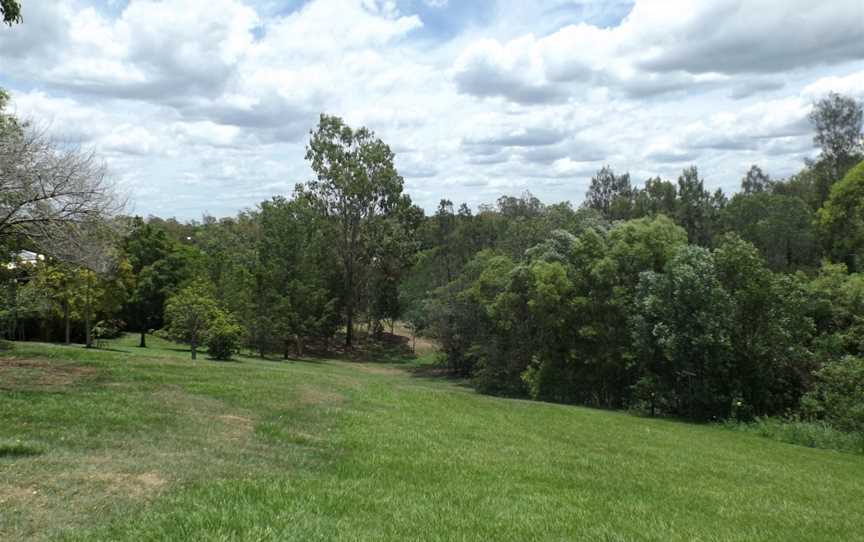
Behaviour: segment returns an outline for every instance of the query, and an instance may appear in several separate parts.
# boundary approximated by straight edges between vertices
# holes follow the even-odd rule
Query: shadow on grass
[[[427,380],[443,380],[451,383],[458,387],[474,391],[476,391],[475,387],[471,382],[470,378],[455,372],[443,365],[438,363],[419,365],[409,368],[408,371],[411,376],[415,378]]]
[[[344,344],[344,334],[339,334],[330,341],[320,341],[310,340],[304,344],[302,356],[298,356],[295,351],[291,351],[287,357],[281,354],[268,353],[263,356],[256,352],[250,352],[244,353],[243,357],[253,359],[278,363],[299,363],[320,364],[330,360],[334,360],[364,363],[374,363],[398,365],[408,365],[415,364],[419,358],[411,349],[408,337],[385,333],[379,338],[369,338],[359,332],[355,338],[353,346],[347,348]]]
[[[127,350],[110,347],[94,347],[88,351],[97,352],[110,352],[123,354],[127,354],[131,353]]]
[[[0,458],[19,458],[39,455],[45,452],[41,447],[36,445],[18,441],[0,441]]]

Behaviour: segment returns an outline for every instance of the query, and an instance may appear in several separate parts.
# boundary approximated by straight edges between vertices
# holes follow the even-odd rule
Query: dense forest
[[[696,165],[683,170],[677,180],[651,178],[640,185],[608,166],[595,173],[582,205],[543,203],[529,193],[504,197],[475,209],[443,199],[434,214],[427,215],[407,196],[390,147],[367,128],[352,128],[336,117],[322,115],[305,149],[315,179],[297,185],[293,194],[275,197],[233,217],[181,222],[172,218],[124,216],[122,200],[96,155],[61,144],[8,112],[8,95],[0,92],[0,243],[4,244],[0,317],[6,339],[80,342],[91,348],[121,332],[137,332],[143,349],[152,332],[190,345],[222,360],[243,348],[263,356],[298,357],[383,338],[397,323],[439,342],[441,370],[470,380],[481,392],[703,420],[782,415],[822,419],[845,431],[864,431],[864,155],[861,104],[835,93],[815,104],[810,118],[820,155],[788,179],[775,179],[754,164],[734,195],[709,190]]]

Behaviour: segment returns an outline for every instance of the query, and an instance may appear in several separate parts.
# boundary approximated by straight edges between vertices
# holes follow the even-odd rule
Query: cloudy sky
[[[656,175],[674,179],[683,167],[696,163],[709,185],[733,192],[750,164],[757,163],[777,178],[795,172],[814,151],[806,116],[814,100],[834,89],[864,99],[864,0],[402,0],[23,0],[25,24],[0,29],[0,86],[12,91],[14,112],[49,127],[59,139],[96,147],[133,201],[135,212],[188,219],[235,213],[312,177],[303,157],[303,147],[321,111],[342,116],[351,124],[372,127],[396,152],[399,169],[414,200],[428,210],[442,197],[474,205],[528,189],[545,201],[581,201],[591,174],[606,163],[641,180]]]

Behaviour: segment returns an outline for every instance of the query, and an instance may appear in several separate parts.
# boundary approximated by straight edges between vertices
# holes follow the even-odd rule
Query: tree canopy
[[[21,5],[19,0],[0,0],[0,16],[3,22],[10,26],[16,23],[20,23],[23,19],[21,13]]]

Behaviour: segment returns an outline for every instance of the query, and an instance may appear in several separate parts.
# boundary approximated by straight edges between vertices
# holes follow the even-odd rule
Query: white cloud
[[[408,9],[416,3],[381,0],[311,0],[285,14],[285,3],[266,0],[131,0],[107,11],[91,0],[56,0],[25,5],[25,24],[0,30],[0,85],[12,89],[16,111],[46,124],[61,138],[94,146],[109,162],[113,171],[132,192],[139,212],[195,218],[204,210],[225,215],[291,188],[312,175],[303,159],[305,139],[322,111],[343,116],[349,124],[369,126],[397,151],[397,164],[414,199],[431,210],[442,196],[475,204],[529,188],[542,198],[580,200],[591,174],[604,164],[632,172],[636,181],[655,174],[674,178],[685,164],[697,163],[712,186],[735,187],[751,162],[759,162],[776,177],[795,171],[813,150],[806,117],[814,101],[832,89],[864,98],[864,40],[847,40],[862,23],[860,2],[844,0],[821,4],[799,0],[638,1],[626,17],[617,2],[555,0],[540,7],[513,0],[502,0],[468,25],[441,30],[439,19],[422,20],[420,13],[449,14],[448,10],[480,9],[472,5],[425,0],[426,12]],[[621,11],[619,19],[605,19],[605,14]]]
[[[805,87],[802,93],[804,96],[812,100],[817,100],[825,96],[830,92],[836,92],[854,97],[860,100],[864,100],[864,70],[844,76],[832,76],[821,78]]]
[[[777,73],[792,69],[835,64],[864,59],[864,4],[857,0],[840,0],[816,3],[805,0],[763,0],[744,2],[740,0],[637,0],[630,14],[615,28],[603,28],[583,23],[567,26],[540,38],[527,34],[502,43],[494,39],[484,39],[468,45],[455,62],[455,80],[463,92],[480,96],[501,96],[516,102],[528,104],[562,101],[570,97],[580,97],[587,87],[608,86],[638,97],[728,82],[731,75]]]

